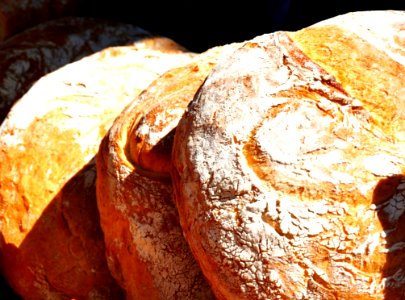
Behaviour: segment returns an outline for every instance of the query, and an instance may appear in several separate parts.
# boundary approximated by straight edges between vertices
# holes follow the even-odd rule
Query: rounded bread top
[[[174,142],[172,171],[177,205],[183,230],[193,252],[218,297],[226,299],[365,299],[381,299],[384,295],[393,297],[404,294],[405,257],[402,251],[405,239],[400,229],[404,225],[405,189],[405,159],[403,150],[405,145],[405,85],[404,44],[405,12],[389,11],[371,11],[342,15],[295,32],[277,32],[260,36],[248,41],[230,56],[220,62],[208,77],[178,125]]]

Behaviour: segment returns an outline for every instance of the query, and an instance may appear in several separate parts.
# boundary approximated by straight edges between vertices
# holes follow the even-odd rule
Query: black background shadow
[[[401,243],[405,243],[405,216],[404,212],[405,206],[405,189],[398,190],[398,186],[405,183],[405,175],[395,175],[379,181],[374,190],[372,203],[376,205],[378,218],[381,223],[383,229],[386,233],[386,250],[393,249],[393,246],[398,247],[397,250],[387,252],[386,256],[386,260],[382,270],[382,274],[384,278],[392,278],[386,281],[387,287],[384,292],[384,300],[398,300],[405,299],[405,286],[404,282],[405,272],[405,244],[401,247]],[[395,219],[395,214],[399,214]],[[402,272],[396,273],[402,270]]]
[[[388,9],[405,10],[405,1],[399,0],[372,1],[366,0],[330,0],[326,1],[312,0],[252,0],[244,1],[222,0],[211,0],[197,1],[189,0],[155,1],[116,0],[112,3],[108,0],[86,0],[85,14],[121,20],[137,25],[152,32],[170,37],[192,51],[201,52],[210,47],[233,42],[240,42],[262,34],[280,30],[297,30],[327,18],[352,11],[367,10],[383,10]]]

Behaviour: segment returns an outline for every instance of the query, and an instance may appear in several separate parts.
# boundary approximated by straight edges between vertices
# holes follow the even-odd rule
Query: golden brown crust
[[[14,103],[30,88],[33,83],[44,75],[64,65],[101,50],[106,47],[126,45],[145,37],[152,35],[138,27],[128,24],[98,19],[77,17],[66,17],[47,22],[25,31],[0,44],[0,121],[2,121]]]
[[[180,51],[168,40],[168,48],[158,46],[167,43],[161,38],[155,40],[138,41],[130,46],[112,47],[65,66],[41,78],[13,107],[0,128],[0,229],[1,233],[0,246],[2,272],[14,290],[25,299],[120,299],[120,290],[110,273],[105,258],[105,248],[96,205],[95,190],[96,169],[93,159],[99,147],[99,143],[120,111],[151,82],[169,68],[188,62],[195,54]]]
[[[26,29],[47,21],[61,17],[73,14],[79,10],[81,6],[82,0],[61,0],[57,1],[47,0],[2,0],[0,3],[0,42]]]
[[[225,52],[224,47],[235,49],[237,44],[233,44],[220,47],[216,47],[211,49],[205,53],[199,55],[196,61],[184,67],[170,70],[164,74],[145,91],[141,96],[142,108],[139,119],[132,125],[131,136],[128,138],[129,142],[129,155],[131,162],[143,169],[157,173],[164,173],[169,176],[171,165],[171,150],[173,134],[178,121],[196,92],[216,63],[217,57]]]
[[[228,59],[221,62],[208,77],[177,127],[173,149],[173,186],[181,224],[190,247],[218,298],[230,299],[400,299],[405,291],[405,256],[402,251],[405,240],[403,232],[405,207],[404,102],[405,70],[404,57],[397,43],[401,34],[396,28],[405,28],[405,12],[382,11],[346,14],[296,32],[278,32],[258,37],[247,42]]]
[[[113,274],[126,290],[128,299],[213,299],[214,297],[191,253],[184,239],[178,219],[177,211],[172,200],[172,189],[170,179],[170,160],[172,137],[178,121],[196,92],[221,55],[233,50],[238,45],[232,44],[211,49],[199,55],[189,64],[182,67],[170,69],[156,80],[125,109],[115,121],[109,133],[103,141],[97,156],[97,197],[103,231],[105,236],[108,260]]]
[[[405,109],[405,92],[401,74],[404,74],[405,52],[405,40],[402,36],[405,31],[405,23],[401,20],[403,13],[392,13],[392,19],[389,26],[382,25],[377,29],[384,30],[384,34],[378,35],[374,33],[364,25],[356,30],[351,30],[346,26],[329,25],[327,22],[289,34],[297,45],[312,61],[317,63],[336,79],[353,98],[362,99],[362,106],[371,113],[373,125],[378,127],[396,140],[405,140],[405,133],[398,128],[404,128],[405,120],[403,116]],[[339,40],[343,40],[347,48],[353,49],[346,52],[339,50],[340,45]],[[383,16],[376,13],[375,16],[370,15],[366,20],[378,19]],[[361,80],[364,84],[359,89],[356,83]],[[339,57],[330,54],[339,52]],[[380,76],[381,73],[390,75],[388,76]],[[360,14],[357,19],[361,18]]]

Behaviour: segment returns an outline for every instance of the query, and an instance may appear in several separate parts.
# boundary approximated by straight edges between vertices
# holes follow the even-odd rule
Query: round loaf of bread
[[[100,142],[116,117],[128,103],[161,74],[170,68],[189,62],[195,54],[183,51],[181,46],[167,38],[145,38],[129,46],[111,47],[63,67],[41,78],[13,107],[0,128],[0,266],[4,276],[14,290],[25,300],[52,299],[121,299],[121,290],[111,275],[106,260],[103,234],[100,226],[95,187],[96,170],[94,157],[99,148]]]
[[[152,35],[143,29],[133,25],[120,22],[101,19],[81,17],[65,17],[43,23],[14,36],[0,44],[0,123],[4,119],[13,104],[27,92],[33,83],[45,75],[67,64],[78,60],[108,47],[127,45]]]
[[[169,70],[158,78],[129,105],[124,110],[114,122],[109,132],[103,140],[97,155],[97,199],[106,246],[107,258],[112,274],[126,291],[127,299],[169,300],[192,299],[214,299],[213,294],[192,254],[185,240],[179,223],[178,216],[172,197],[172,187],[170,178],[172,141],[176,126],[185,109],[208,74],[220,58],[237,47],[237,43],[216,47],[198,55],[187,65]]]
[[[228,58],[221,61],[210,74],[178,124],[173,147],[173,186],[181,224],[191,249],[218,299],[403,299],[405,292],[405,126],[405,11],[364,11],[340,15],[295,32],[276,32],[260,36],[248,41]]]

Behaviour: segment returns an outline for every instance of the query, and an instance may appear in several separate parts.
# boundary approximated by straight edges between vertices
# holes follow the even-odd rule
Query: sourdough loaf
[[[216,47],[196,56],[191,63],[179,68],[172,68],[158,78],[144,91],[119,115],[101,144],[100,150],[97,155],[97,200],[100,213],[101,224],[104,234],[109,265],[113,275],[127,291],[127,299],[159,299],[163,300],[178,299],[214,299],[212,292],[193,257],[183,236],[175,206],[172,197],[172,188],[170,179],[172,139],[177,123],[188,104],[208,74],[220,58],[238,47],[236,43]]]
[[[152,81],[169,68],[188,62],[195,55],[186,51],[170,39],[153,37],[140,40],[132,45],[111,47],[63,67],[41,78],[13,107],[0,128],[0,260],[2,273],[14,290],[25,299],[121,299],[121,290],[111,275],[106,261],[103,235],[100,227],[95,190],[96,171],[94,158],[102,138],[120,111]]]
[[[210,74],[178,124],[174,140],[172,176],[176,203],[182,228],[192,251],[218,299],[403,299],[405,292],[405,208],[405,11],[364,11],[340,15],[295,32],[276,32],[260,36],[248,41],[228,58],[221,61]]]
[[[118,46],[132,43],[151,34],[140,28],[129,24],[101,19],[78,17],[66,17],[43,23],[23,32],[0,44],[0,122],[2,121],[16,100],[20,98],[31,86],[40,77],[64,65],[111,46]]]

